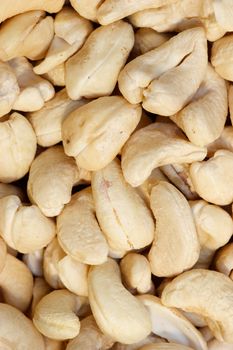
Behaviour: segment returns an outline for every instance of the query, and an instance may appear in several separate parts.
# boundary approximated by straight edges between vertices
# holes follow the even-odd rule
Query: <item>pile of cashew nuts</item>
[[[0,350],[233,350],[233,223],[232,214],[233,192],[233,69],[233,0],[0,0]]]

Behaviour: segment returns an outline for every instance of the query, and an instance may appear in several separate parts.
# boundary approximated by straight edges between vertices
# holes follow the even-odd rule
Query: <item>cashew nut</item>
[[[225,36],[218,40],[214,42],[211,52],[211,62],[217,73],[223,78],[227,80],[233,81],[233,75],[232,70],[233,64],[232,60],[233,48],[233,34],[232,34]]]
[[[33,275],[39,277],[43,276],[43,261],[44,251],[43,249],[39,249],[37,250],[36,250],[27,254],[24,254],[22,259],[24,263],[28,266],[29,270],[31,271]]]
[[[223,247],[218,251],[216,256],[214,260],[214,264],[216,268],[216,270],[228,276],[233,280],[233,243],[229,243]]]
[[[192,350],[192,348],[182,345],[174,343],[160,343],[158,344],[149,344],[144,346],[137,350]]]
[[[97,12],[98,8],[104,0],[93,0],[90,2],[85,1],[87,0],[70,0],[70,3],[73,8],[83,17],[95,22],[97,22]]]
[[[22,188],[19,187],[11,184],[0,183],[0,199],[7,196],[12,195],[18,196],[21,200],[22,201],[26,200],[25,199],[25,195],[22,189]]]
[[[135,34],[135,42],[133,50],[137,57],[138,56],[147,52],[157,47],[158,47],[167,41],[171,38],[171,35],[163,33],[159,33],[154,30],[150,28],[139,28]]]
[[[32,295],[31,307],[30,314],[32,318],[33,316],[35,311],[35,307],[44,296],[51,292],[51,288],[42,277],[36,277],[34,281]]]
[[[65,85],[65,65],[66,64],[62,63],[46,73],[46,74],[43,75],[45,79],[49,80],[54,86],[59,86],[64,87]]]
[[[233,152],[233,127],[231,126],[228,126],[224,127],[223,131],[218,139],[214,141],[214,142],[207,145],[208,151],[208,156],[211,157],[212,157],[217,150],[224,149],[228,150],[232,152]]]

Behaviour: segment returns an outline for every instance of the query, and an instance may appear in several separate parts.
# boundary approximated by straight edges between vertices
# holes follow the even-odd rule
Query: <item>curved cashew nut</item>
[[[77,164],[82,168],[93,171],[101,169],[110,163],[117,155],[129,137],[136,127],[140,120],[141,114],[141,107],[138,105],[130,105],[123,97],[117,96],[106,96],[97,99],[77,109],[66,118],[62,125],[62,134],[64,150],[67,155],[75,157]]]
[[[48,149],[35,158],[35,159],[32,163],[29,173],[29,177],[27,187],[28,194],[30,199],[33,203],[36,203],[41,210],[43,214],[50,217],[58,215],[62,210],[65,204],[70,201],[72,188],[78,179],[78,169],[73,159],[65,155],[61,146],[56,146]]]
[[[100,226],[104,233],[111,249],[118,251],[128,251],[134,249],[139,249],[147,246],[152,242],[154,235],[154,224],[152,215],[146,204],[137,192],[137,191],[127,184],[123,176],[119,161],[116,159],[100,171],[92,173],[92,190],[96,209],[96,213]]]
[[[150,28],[139,28],[135,34],[135,42],[133,52],[138,56],[158,47],[167,41],[171,38],[171,35],[166,33],[159,33],[154,30]]]
[[[36,136],[30,124],[25,117],[17,113],[13,113],[8,120],[0,123],[0,181],[6,183],[12,182],[17,180],[23,177],[27,173],[36,153]]]
[[[10,112],[20,92],[20,91],[16,77],[13,71],[9,65],[8,63],[3,63],[5,62],[0,61],[0,117],[4,116],[5,115]]]
[[[122,161],[121,163],[124,176],[127,182],[128,182],[135,187],[141,185],[150,175],[153,169],[163,165],[175,163],[191,163],[197,160],[201,160],[205,158],[207,152],[205,147],[200,147],[188,142],[179,128],[172,124],[157,122],[139,130],[132,135],[126,143],[122,151]]]
[[[195,267],[202,268],[208,268],[217,249],[218,249],[227,243],[230,239],[233,233],[233,221],[230,215],[224,210],[218,206],[209,204],[203,200],[198,200],[190,203],[193,214],[197,232],[201,248],[200,254],[199,258]]]
[[[233,243],[229,243],[223,247],[218,251],[214,260],[214,263],[216,270],[228,276],[233,280]]]
[[[80,328],[80,323],[79,319],[77,315],[78,310],[82,305],[82,300],[80,299],[72,293],[64,289],[60,290],[57,290],[50,293],[43,297],[36,306],[33,318],[33,322],[36,327],[41,333],[47,337],[58,340],[62,340],[71,339],[75,337],[79,334]]]
[[[211,54],[211,62],[214,68],[219,75],[223,78],[227,80],[233,81],[233,75],[232,70],[233,65],[232,61],[233,47],[233,34],[230,34],[214,42],[212,47]]]
[[[191,180],[193,184],[195,191],[205,200],[214,204],[221,205],[227,205],[233,203],[233,175],[232,171],[233,163],[233,152],[226,150],[218,150],[214,155],[214,156],[206,161],[192,163],[190,167],[190,172]]]
[[[64,288],[64,286],[60,278],[59,273],[59,261],[63,259],[64,258],[66,254],[65,253],[60,246],[58,242],[57,237],[55,237],[48,245],[45,250],[44,252],[43,267],[44,277],[46,281],[52,288],[57,289]]]
[[[97,324],[104,334],[106,334],[111,337],[114,341],[118,341],[127,344],[131,344],[139,341],[146,337],[151,331],[151,324],[148,312],[141,302],[123,287],[120,276],[120,270],[116,262],[109,258],[108,261],[101,265],[91,267],[88,276],[89,298],[91,308]]]
[[[96,219],[95,214],[95,209],[92,195],[90,187],[74,194],[71,200],[57,218],[57,234],[58,240],[61,246],[66,253],[83,264],[96,265],[101,264],[106,261],[108,253],[108,246]]]
[[[193,269],[193,270],[185,272],[174,279],[164,288],[162,295],[162,303],[167,306],[180,308],[185,311],[194,312],[203,316],[214,335],[218,340],[233,343],[233,314],[228,310],[231,310],[233,302],[231,296],[233,292],[233,280],[218,272],[202,269]]]
[[[149,344],[144,346],[137,350],[192,350],[192,348],[182,345],[174,343],[161,343],[159,344]]]
[[[153,113],[165,116],[169,116],[176,113],[183,108],[196,92],[204,78],[207,66],[207,51],[205,34],[203,28],[193,28],[184,31],[176,35],[159,47],[152,50],[134,59],[125,66],[121,72],[118,80],[119,88],[124,97],[131,103],[137,103],[142,102],[144,109]],[[173,55],[169,54],[173,51]]]
[[[155,217],[156,221],[155,239],[148,255],[151,267],[152,273],[157,276],[164,277],[170,277],[178,274],[190,268],[195,264],[199,257],[200,247],[191,209],[184,195],[171,184],[167,182],[161,182],[153,187],[151,194],[151,207]]]
[[[92,1],[87,3],[87,1],[85,0],[70,0],[70,3],[73,8],[83,17],[88,19],[94,22],[97,22],[97,13],[98,7],[105,1],[103,0],[92,0]]]
[[[39,277],[43,276],[43,263],[44,251],[43,249],[39,249],[26,254],[24,254],[22,259],[24,263],[28,266],[29,270],[31,271],[33,275]]]
[[[118,76],[120,71],[124,65],[134,44],[134,34],[132,26],[128,23],[121,21],[119,21],[109,25],[99,27],[92,32],[81,49],[66,62],[66,86],[68,95],[72,99],[80,99],[80,97],[94,98],[111,94],[117,82]],[[74,76],[78,76],[80,79],[73,79]]]

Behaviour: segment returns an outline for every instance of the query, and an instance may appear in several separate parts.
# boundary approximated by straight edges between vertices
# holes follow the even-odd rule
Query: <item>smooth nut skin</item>
[[[19,187],[11,184],[0,183],[0,199],[6,196],[12,195],[16,195],[17,196],[23,201],[25,200],[25,195],[22,189],[22,188]]]
[[[116,262],[109,258],[108,261],[101,265],[91,267],[88,276],[89,298],[91,308],[97,324],[104,334],[110,336],[113,340],[127,344],[131,344],[139,341],[146,337],[151,331],[151,324],[148,312],[141,302],[133,296],[125,289],[121,282],[120,274],[120,270]]]
[[[141,28],[136,31],[135,36],[135,45],[134,43],[133,53],[137,56],[138,56],[147,52],[157,47],[158,47],[170,39],[171,35],[166,33],[159,33],[154,30],[150,28]]]
[[[233,49],[233,34],[230,34],[218,40],[213,44],[211,52],[211,61],[212,65],[218,74],[223,78],[230,81],[233,81],[233,77],[232,68],[233,67],[231,57],[232,57]]]
[[[97,218],[109,245],[109,247],[115,251],[120,251],[144,248],[152,242],[154,235],[154,223],[151,213],[146,204],[137,192],[137,191],[127,184],[123,176],[119,161],[116,159],[105,168],[97,172],[92,172],[92,188]]]
[[[6,262],[7,251],[7,247],[5,242],[1,237],[0,239],[0,274],[3,269]]]
[[[140,120],[141,114],[141,107],[138,105],[130,105],[123,97],[117,96],[106,96],[97,99],[80,107],[71,113],[65,120],[62,125],[62,134],[64,150],[67,155],[75,157],[77,165],[82,168],[93,171],[100,170],[112,161],[117,155],[129,137],[136,127]]]
[[[199,195],[203,199],[211,203],[219,205],[227,205],[232,203],[233,199],[233,175],[232,171],[233,163],[233,153],[227,150],[218,150],[214,155],[214,156],[206,161],[200,162],[195,162],[191,164],[190,171],[191,180],[193,184],[195,190]]]
[[[95,214],[95,208],[90,186],[89,187],[73,195],[70,202],[66,205],[61,213],[57,218],[57,235],[59,243],[65,252],[74,259],[84,264],[93,265],[103,264],[107,260],[108,250],[108,246],[104,236],[98,224]]]
[[[45,347],[42,335],[40,334],[34,326],[31,320],[28,318],[20,311],[14,307],[6,304],[0,303],[0,322],[1,326],[0,331],[0,344],[2,349],[11,350],[46,350]]]
[[[20,92],[20,91],[16,77],[13,71],[9,65],[8,63],[3,63],[5,62],[0,61],[0,117],[1,117],[10,112]]]
[[[23,177],[27,173],[36,153],[36,136],[30,124],[25,117],[17,113],[12,113],[8,120],[0,123],[0,181],[6,183],[12,182],[17,180]]]
[[[220,2],[216,0],[213,0],[213,5],[216,18],[219,24],[227,31],[233,31],[232,14],[233,16],[233,7],[232,3],[226,0],[224,0]]]
[[[44,335],[50,338],[58,340],[62,340],[71,339],[78,335],[80,328],[80,322],[76,312],[78,308],[78,300],[76,296],[70,292],[64,289],[61,290],[53,291],[42,298],[36,306],[33,318],[33,322],[37,329]]]
[[[162,45],[136,58],[127,64],[120,73],[118,81],[120,91],[125,98],[131,103],[138,103],[142,102],[143,107],[148,111],[157,114],[165,116],[169,116],[176,113],[183,108],[186,103],[191,99],[199,87],[205,75],[207,64],[207,56],[206,37],[202,28],[194,28],[182,32],[173,37]],[[171,52],[176,53],[171,56]]]
[[[191,348],[183,345],[172,343],[167,344],[165,343],[162,343],[158,344],[149,344],[142,347],[137,350],[192,350]]]
[[[162,293],[162,303],[167,306],[180,308],[185,311],[192,312],[202,315],[216,338],[220,341],[232,343],[233,341],[233,333],[232,329],[233,325],[232,319],[233,317],[231,312],[232,304],[233,281],[221,273],[203,269],[194,269],[183,273],[166,285]]]
[[[162,181],[153,187],[151,194],[151,207],[156,221],[155,238],[154,240],[148,256],[151,267],[151,270],[154,275],[161,277],[170,277],[179,274],[185,270],[189,269],[195,264],[199,257],[200,247],[191,209],[184,195],[171,184]]]
[[[97,22],[97,12],[98,8],[104,0],[92,0],[92,1],[87,3],[86,0],[70,0],[70,3],[73,8],[83,17],[88,19],[94,22]]]
[[[34,276],[39,277],[43,276],[43,263],[44,253],[44,249],[39,249],[30,253],[24,254],[22,258],[23,262],[27,265],[29,269],[32,273]]]
[[[121,165],[125,179],[131,186],[136,187],[142,184],[150,175],[153,169],[163,165],[175,163],[179,164],[186,163],[191,163],[198,159],[201,160],[205,158],[207,151],[205,147],[200,147],[192,144],[186,139],[179,128],[172,124],[157,122],[139,130],[132,135],[126,143],[122,151]]]
[[[99,27],[90,34],[83,47],[73,56],[66,62],[66,86],[68,95],[72,99],[80,99],[81,97],[92,98],[108,95],[112,93],[117,82],[118,76],[120,71],[124,65],[134,44],[134,33],[131,25],[123,21],[119,21],[109,25]],[[78,79],[74,79],[74,77],[78,77]]]
[[[61,146],[56,146],[48,149],[35,158],[30,168],[27,189],[28,195],[32,203],[36,203],[44,215],[51,217],[58,215],[62,210],[65,204],[70,201],[72,188],[78,179],[78,169],[73,159],[65,155]]]
[[[51,82],[54,86],[59,86],[64,87],[65,85],[65,64],[63,63],[54,68],[43,75],[45,79],[46,79]]]
[[[60,246],[58,242],[57,237],[55,237],[48,245],[45,249],[44,253],[43,266],[44,277],[46,281],[53,289],[57,289],[64,288],[64,285],[61,280],[59,274],[59,263],[66,255],[62,248]]]
[[[216,269],[216,270],[228,276],[232,279],[233,279],[233,272],[232,274],[233,267],[233,243],[229,243],[220,249],[219,250],[216,255],[214,259],[214,265]]]

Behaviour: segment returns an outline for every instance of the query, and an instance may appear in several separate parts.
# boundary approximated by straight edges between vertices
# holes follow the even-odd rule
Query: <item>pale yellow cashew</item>
[[[5,62],[0,61],[0,118],[10,112],[20,92],[20,89],[15,75],[12,69],[8,63],[3,63]]]
[[[233,75],[232,71],[233,63],[232,57],[233,51],[233,34],[232,34],[225,36],[215,42],[214,43],[212,47],[211,54],[211,61],[212,65],[218,74],[223,78],[230,81],[233,81]]]
[[[62,248],[60,246],[58,242],[57,237],[55,237],[49,244],[44,251],[43,268],[44,277],[46,281],[53,289],[57,289],[64,288],[64,285],[61,280],[59,274],[59,261],[63,259],[66,255]]]
[[[216,0],[212,0],[213,4],[214,11],[217,22],[219,23],[221,27],[230,32],[233,31],[233,25],[232,21],[233,11],[233,4],[231,1],[225,0],[220,1]]]
[[[135,36],[135,45],[134,43],[133,53],[137,56],[138,56],[147,52],[157,47],[158,47],[167,41],[171,38],[171,35],[166,33],[159,33],[154,30],[150,28],[141,28],[136,31]]]
[[[211,143],[207,145],[208,151],[208,156],[211,157],[213,156],[216,151],[223,149],[233,152],[233,127],[231,126],[225,126],[219,138],[212,143]]]
[[[70,0],[70,3],[73,8],[83,17],[95,22],[97,22],[97,13],[98,7],[105,1],[103,0],[93,0],[90,2],[85,1],[87,0]]]
[[[229,243],[220,249],[217,253],[214,260],[214,265],[217,271],[218,271],[228,276],[233,280],[233,243]]]
[[[53,85],[58,86],[64,87],[65,85],[65,63],[62,63],[46,73],[46,74],[43,75],[45,79],[49,80]]]
[[[30,253],[24,254],[22,259],[24,263],[28,266],[29,270],[31,271],[33,275],[39,277],[43,276],[43,265],[44,249],[39,249]]]

